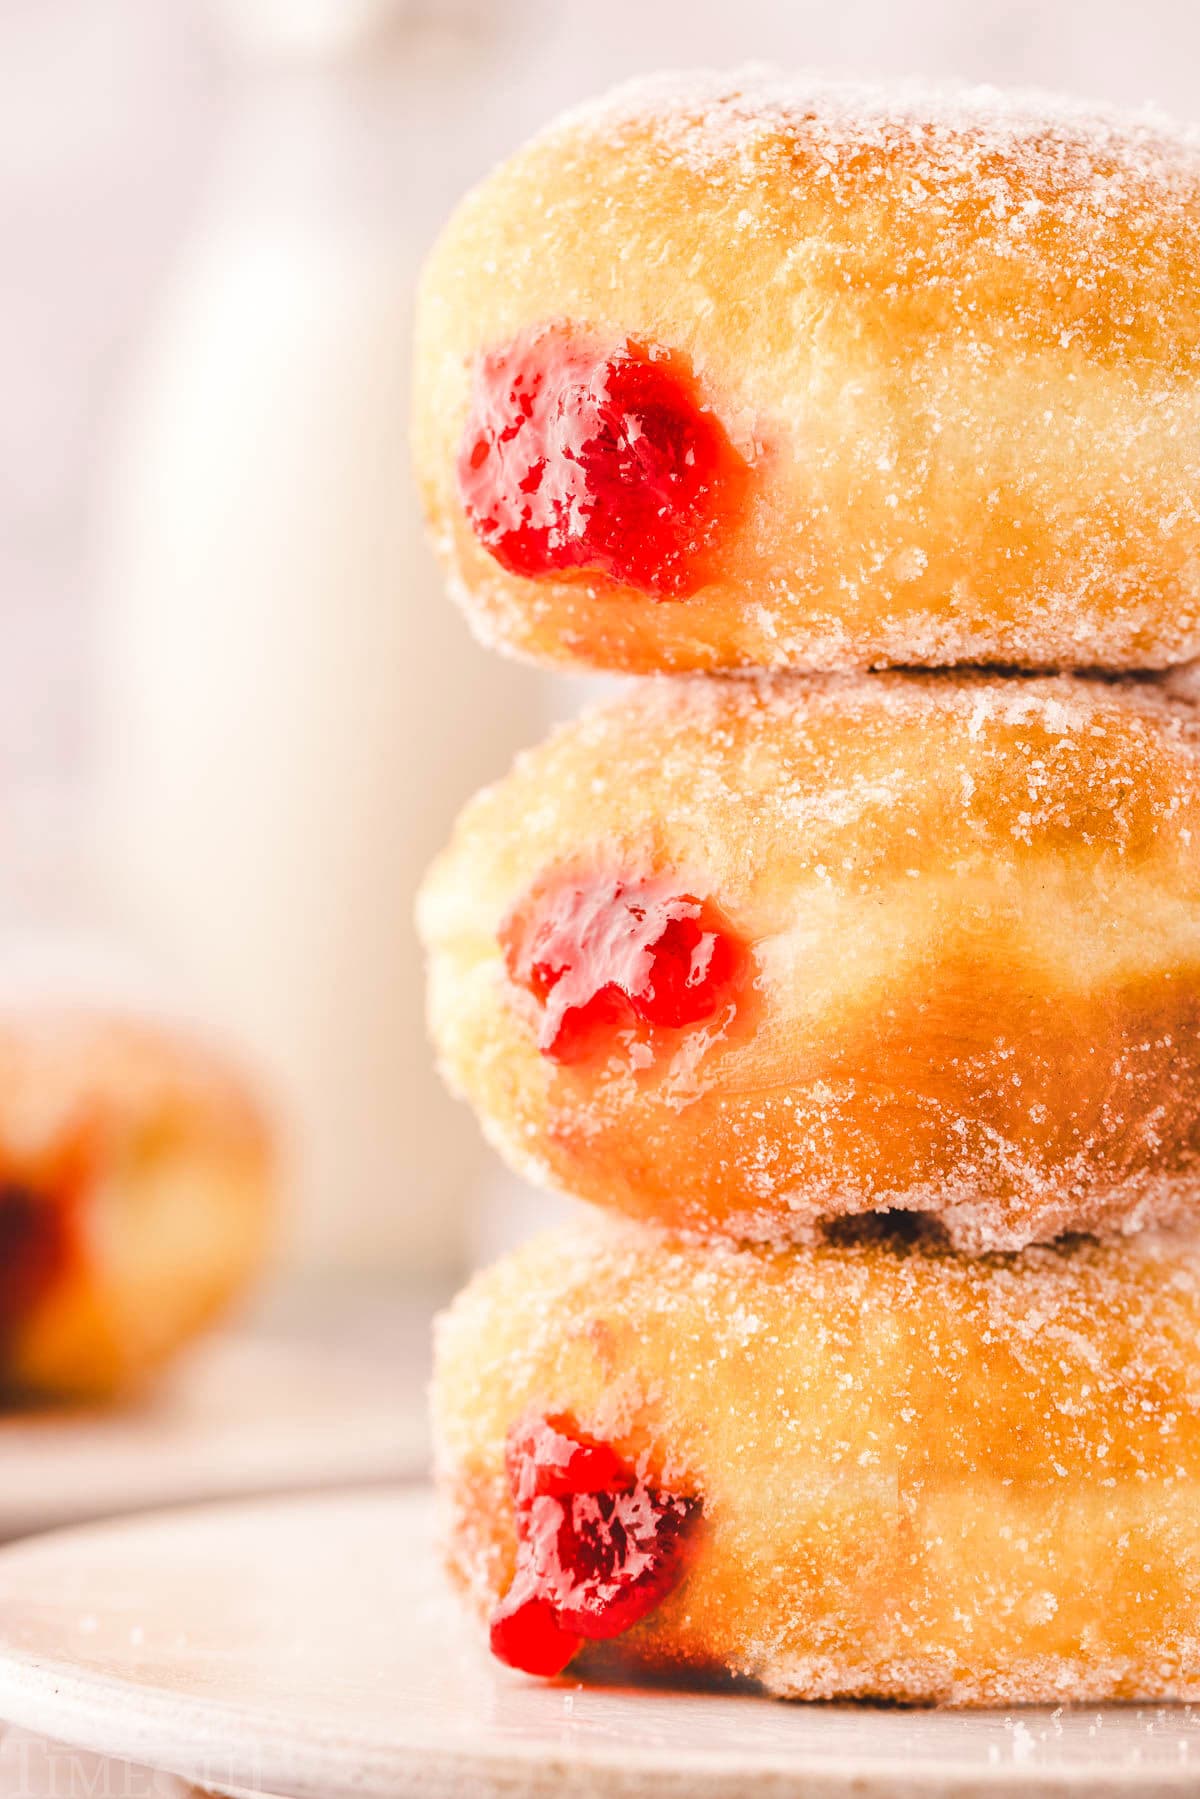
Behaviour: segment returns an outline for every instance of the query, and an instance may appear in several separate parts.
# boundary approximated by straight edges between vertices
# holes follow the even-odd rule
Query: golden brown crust
[[[423,282],[417,330],[415,460],[435,543],[478,632],[491,642],[546,661],[646,671],[762,666],[824,668],[1000,661],[1027,666],[1158,667],[1200,652],[1200,150],[1157,120],[1115,122],[1064,103],[986,93],[944,97],[823,87],[753,73],[645,83],[561,121],[519,152],[463,201],[433,252]],[[473,538],[453,475],[473,357],[532,325],[564,319],[686,353],[711,404],[754,465],[751,506],[724,573],[691,600],[658,604],[595,578],[527,580],[508,575]]]
[[[444,1069],[508,1161],[546,1184],[668,1225],[765,1241],[801,1238],[840,1214],[901,1208],[936,1214],[961,1248],[1014,1248],[1070,1230],[1127,1231],[1192,1215],[1200,1195],[1200,1066],[1190,1051],[1200,1027],[1200,714],[1153,681],[959,675],[649,681],[557,733],[468,806],[424,889],[419,916],[429,954],[431,1026]],[[507,978],[496,934],[507,913],[549,868],[585,861],[619,876],[673,870],[682,889],[713,900],[752,947],[757,988],[745,1014],[655,1038],[651,1053],[619,1040],[609,1060],[562,1067],[538,1052],[535,1003]]]
[[[1144,1236],[1128,1244],[1085,1243],[983,1261],[886,1243],[774,1253],[683,1244],[633,1226],[596,1225],[540,1240],[477,1278],[440,1322],[433,1404],[451,1565],[481,1611],[495,1603],[512,1574],[515,1533],[502,1459],[506,1429],[529,1409],[565,1414],[630,1458],[646,1456],[650,1479],[705,1501],[702,1545],[683,1584],[617,1647],[633,1669],[715,1669],[754,1678],[779,1695],[808,1698],[873,1697],[970,1705],[1200,1698],[1200,1267],[1194,1242]]]
[[[40,1282],[14,1317],[0,1321],[0,1387],[51,1394],[104,1394],[136,1382],[223,1309],[259,1269],[266,1252],[275,1201],[275,1153],[265,1119],[239,1077],[217,1057],[171,1030],[100,1012],[9,1008],[0,1013],[0,1208],[6,1186],[33,1194],[38,1203],[62,1210],[67,1224],[51,1276]]]

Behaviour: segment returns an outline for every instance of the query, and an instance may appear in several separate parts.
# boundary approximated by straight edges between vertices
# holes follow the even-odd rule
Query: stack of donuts
[[[961,1703],[1200,1697],[1200,709],[1184,662],[1200,652],[1200,147],[1153,119],[1116,120],[1041,99],[821,88],[759,74],[643,83],[561,121],[482,183],[448,224],[425,275],[418,330],[417,463],[433,533],[453,587],[486,640],[547,663],[645,676],[553,736],[467,806],[421,897],[433,1033],[444,1070],[513,1167],[598,1209],[479,1275],[440,1323],[434,1402],[450,1561],[502,1660],[537,1675],[609,1669],[749,1680],[778,1695]]]

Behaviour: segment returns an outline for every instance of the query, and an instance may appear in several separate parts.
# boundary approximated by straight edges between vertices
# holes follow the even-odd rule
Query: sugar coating
[[[1200,154],[1200,130],[1176,121],[1156,107],[1118,108],[1042,90],[897,81],[881,84],[822,79],[750,63],[737,70],[666,71],[634,79],[561,115],[546,130],[572,139],[578,133],[653,129],[669,152],[704,173],[730,156],[750,156],[762,139],[788,129],[812,133],[832,171],[855,149],[901,143],[944,176],[973,177],[989,157],[1003,158],[1006,168],[998,171],[994,217],[1008,217],[1000,184],[1009,162],[1057,159],[1064,166],[1086,154],[1094,165],[1107,156],[1116,162],[1115,181],[1090,184],[1084,201],[1112,213],[1127,200],[1129,175],[1170,187]],[[740,220],[741,230],[753,229],[753,216]]]
[[[568,1414],[674,1492],[700,1495],[706,1515],[699,1555],[682,1587],[620,1645],[626,1667],[748,1675],[774,1694],[806,1698],[875,1697],[976,1704],[1200,1697],[1200,1272],[1194,1239],[1146,1235],[1127,1245],[1085,1242],[980,1260],[893,1237],[782,1253],[689,1245],[642,1228],[596,1222],[547,1237],[477,1277],[439,1323],[433,1401],[450,1565],[484,1613],[511,1575],[514,1530],[502,1459],[505,1431],[527,1409]]]
[[[664,679],[643,683],[559,731],[470,804],[425,885],[419,920],[429,954],[431,1026],[444,1070],[511,1164],[545,1184],[686,1230],[773,1242],[810,1239],[839,1215],[894,1209],[931,1213],[967,1250],[1010,1249],[1072,1230],[1129,1231],[1190,1216],[1200,1193],[1200,1076],[1192,1050],[1200,1024],[1200,717],[1190,699],[1151,681],[962,674]],[[561,1068],[537,1053],[537,1004],[508,980],[496,936],[506,915],[548,871],[582,869],[632,877],[668,872],[681,891],[714,901],[752,952],[752,990],[710,1022],[677,1033],[630,1029],[593,1063]]]
[[[536,659],[640,671],[761,667],[833,668],[999,661],[1028,666],[1160,667],[1200,653],[1200,148],[1196,137],[1151,114],[1123,117],[1040,95],[839,87],[753,70],[652,79],[570,114],[521,150],[462,203],[433,254],[423,282],[417,333],[416,462],[432,530],[455,591],[484,640]],[[687,602],[661,604],[593,577],[530,581],[507,576],[472,536],[453,482],[472,358],[537,323],[565,319],[690,356],[711,404],[753,468],[748,514],[712,584]]]

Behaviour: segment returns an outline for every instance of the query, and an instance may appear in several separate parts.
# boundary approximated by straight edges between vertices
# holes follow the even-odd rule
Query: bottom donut
[[[433,1405],[450,1568],[490,1626],[495,1653],[527,1671],[747,1679],[784,1698],[866,1698],[958,1705],[1200,1699],[1200,1239],[1146,1235],[1109,1244],[1083,1239],[1006,1256],[966,1259],[929,1238],[871,1226],[854,1239],[784,1252],[701,1245],[601,1220],[544,1237],[477,1277],[439,1321]]]

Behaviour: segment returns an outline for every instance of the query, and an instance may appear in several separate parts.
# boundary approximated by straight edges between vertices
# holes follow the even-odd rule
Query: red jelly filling
[[[41,1297],[55,1277],[68,1255],[68,1223],[63,1205],[21,1184],[0,1185],[0,1339]]]
[[[711,579],[713,556],[739,503],[747,467],[713,413],[704,406],[685,358],[627,341],[613,348],[563,326],[538,328],[479,358],[457,468],[461,497],[474,532],[508,571],[528,578],[579,570],[594,572],[662,599],[686,597]]]
[[[525,1672],[549,1677],[561,1671],[586,1640],[606,1640],[622,1634],[653,1611],[679,1579],[690,1531],[700,1513],[699,1500],[672,1495],[650,1486],[607,1445],[577,1432],[564,1420],[533,1417],[514,1427],[507,1444],[506,1463],[516,1508],[518,1555],[514,1582],[493,1615],[490,1630],[491,1648],[499,1659]]]
[[[579,1060],[603,1047],[613,1034],[638,1023],[680,1029],[714,1016],[733,995],[743,964],[743,950],[727,920],[711,902],[673,891],[670,883],[660,879],[630,881],[600,876],[555,878],[540,887],[505,921],[500,936],[510,977],[533,994],[543,1008],[538,1048],[562,1063]]]

